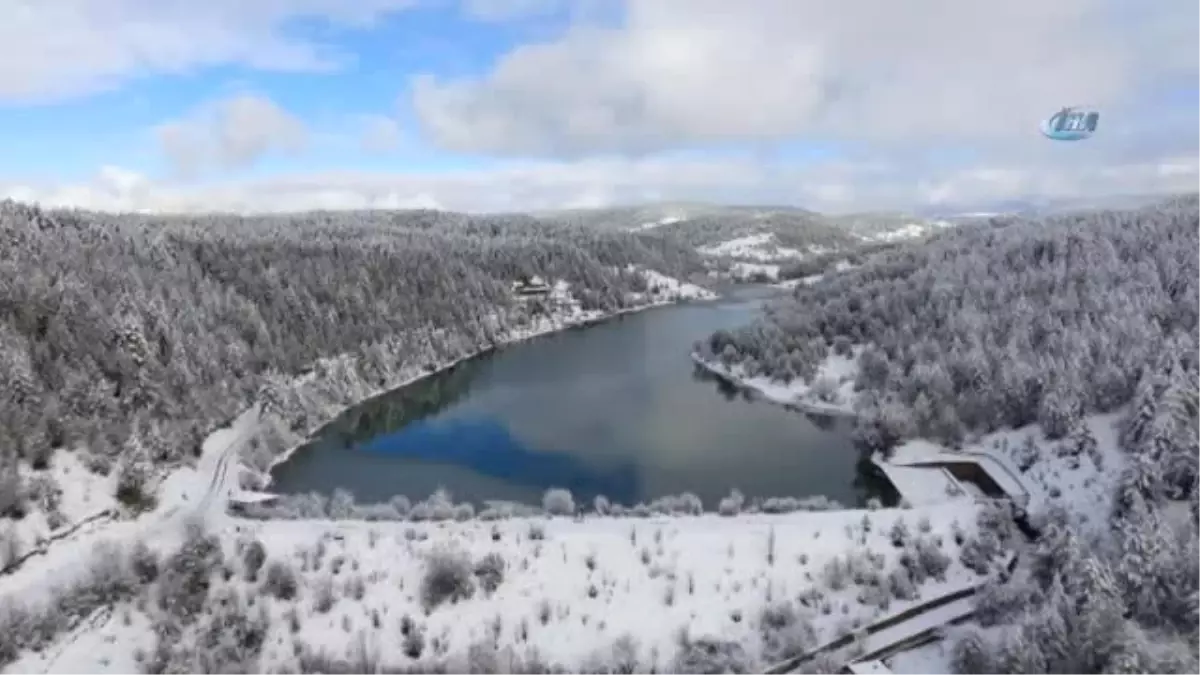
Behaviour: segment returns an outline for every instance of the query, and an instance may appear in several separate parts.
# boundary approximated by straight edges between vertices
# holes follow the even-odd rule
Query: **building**
[[[881,660],[868,660],[867,661],[855,662],[850,663],[843,667],[839,672],[846,674],[861,675],[887,675],[892,672]]]
[[[520,297],[535,297],[548,295],[551,291],[551,287],[540,277],[535,275],[531,277],[523,278],[513,282],[512,286],[512,290],[514,294]]]

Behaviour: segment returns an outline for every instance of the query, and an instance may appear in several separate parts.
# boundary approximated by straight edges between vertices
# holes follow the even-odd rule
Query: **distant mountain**
[[[793,206],[769,205],[724,205],[696,202],[668,202],[624,207],[546,211],[530,214],[539,219],[572,223],[600,229],[618,229],[661,232],[675,236],[710,254],[761,260],[772,258],[791,258],[854,249],[865,243],[887,242],[920,237],[949,224],[905,213],[887,212],[828,215]]]
[[[971,205],[945,205],[921,210],[922,216],[954,221],[987,217],[1013,216],[1034,217],[1081,210],[1100,209],[1123,209],[1134,208],[1171,199],[1173,195],[1165,194],[1136,194],[1132,195],[1107,195],[1095,197],[1014,199]]]

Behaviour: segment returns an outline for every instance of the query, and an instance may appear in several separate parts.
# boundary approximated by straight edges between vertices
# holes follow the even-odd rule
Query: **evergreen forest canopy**
[[[389,340],[391,356],[419,365],[470,352],[501,338],[517,314],[509,287],[514,278],[533,275],[568,280],[586,310],[624,307],[628,292],[644,290],[644,279],[624,271],[629,264],[684,278],[702,267],[694,250],[658,232],[599,231],[521,216],[480,216],[430,211],[319,212],[249,217],[230,215],[167,216],[50,210],[8,201],[0,203],[0,475],[7,495],[16,493],[14,459],[21,456],[41,467],[55,447],[86,448],[91,456],[116,458],[134,439],[156,462],[171,463],[196,447],[207,431],[249,405],[268,375],[304,373],[322,358],[354,353],[360,374],[372,382],[398,365],[383,363],[371,346]],[[10,495],[0,510],[15,508]]]
[[[857,382],[863,438],[880,448],[911,437],[933,437],[955,445],[967,434],[1040,422],[1054,439],[1069,434],[1083,414],[1112,411],[1136,398],[1139,409],[1168,391],[1176,398],[1196,389],[1198,248],[1197,199],[1189,197],[1130,211],[1093,211],[1034,220],[994,220],[983,226],[948,230],[922,245],[896,247],[875,255],[868,264],[812,287],[798,287],[791,298],[774,303],[760,321],[737,331],[719,331],[698,346],[705,354],[742,367],[748,375],[764,375],[778,380],[811,379],[829,350],[864,345]],[[1172,430],[1169,482],[1184,489],[1195,479],[1196,434],[1184,428]]]

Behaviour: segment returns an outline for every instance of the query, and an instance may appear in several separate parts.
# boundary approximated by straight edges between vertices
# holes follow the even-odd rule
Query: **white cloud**
[[[361,120],[362,128],[361,132],[360,145],[363,150],[370,153],[386,153],[394,151],[400,148],[403,140],[403,134],[397,121],[389,117],[381,115],[366,115]]]
[[[1026,137],[1030,148],[1038,121],[1064,104],[1083,103],[1114,111],[1131,109],[1148,91],[1179,78],[1194,86],[1197,67],[1197,3],[1191,0],[1131,3],[1120,0],[1012,0],[1005,2],[970,0],[741,0],[625,0],[625,21],[615,29],[580,24],[556,41],[518,46],[481,77],[447,81],[428,74],[413,80],[413,104],[426,133],[446,148],[506,155],[581,156],[597,152],[637,153],[723,141],[760,142],[806,136],[905,145],[983,141],[1009,143]]]
[[[320,18],[345,25],[368,23],[384,13],[410,7],[416,0],[174,0],[4,0],[0,25],[0,40],[6,56],[0,60],[0,103],[47,101],[112,88],[133,78],[156,73],[181,73],[202,67],[239,64],[261,69],[293,71],[332,68],[349,55],[288,30],[290,23],[299,18]]]
[[[266,97],[246,93],[206,105],[185,118],[161,124],[154,130],[161,148],[176,171],[185,176],[191,176],[208,167],[228,169],[248,166],[270,152],[293,153],[305,148],[309,132],[303,123]]]
[[[438,208],[472,211],[502,211],[609,205],[666,200],[686,200],[799,204],[822,211],[838,212],[917,207],[927,205],[964,206],[1028,197],[1066,199],[1195,191],[1200,174],[1200,162],[1195,155],[1182,155],[1161,161],[1096,167],[1068,162],[1042,166],[995,165],[913,174],[905,165],[871,161],[858,164],[832,162],[804,167],[767,168],[753,160],[700,160],[677,158],[583,160],[575,162],[519,162],[496,169],[433,173],[328,173],[274,177],[252,181],[191,185],[157,182],[109,167],[91,183],[79,185],[0,185],[0,195],[58,206],[75,206],[105,210],[196,211],[220,210],[250,212],[369,208]]]

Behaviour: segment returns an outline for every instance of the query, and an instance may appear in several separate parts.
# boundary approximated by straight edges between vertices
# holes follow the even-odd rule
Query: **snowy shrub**
[[[153,508],[154,502],[154,496],[149,490],[148,482],[149,478],[149,468],[146,463],[137,459],[132,458],[122,463],[118,471],[115,496],[120,503],[136,511],[144,511]]]
[[[443,488],[438,488],[424,503],[426,510],[427,519],[435,521],[445,521],[453,519],[455,515],[454,503],[449,492]]]
[[[987,532],[993,534],[1001,543],[1011,542],[1014,538],[1022,536],[1017,528],[1014,518],[1016,511],[1015,504],[1007,499],[993,499],[984,501],[977,515],[977,527],[980,532]]]
[[[246,544],[242,556],[243,567],[247,581],[253,582],[257,580],[258,575],[266,560],[266,548],[259,539],[253,539]]]
[[[1021,444],[1015,452],[1015,461],[1018,468],[1022,473],[1028,472],[1037,462],[1041,454],[1036,442],[1032,436],[1028,436],[1023,444]]]
[[[476,562],[474,568],[474,573],[479,582],[480,587],[489,594],[495,591],[503,581],[506,566],[503,557],[498,553],[492,551]]]
[[[907,544],[911,536],[909,529],[905,520],[901,517],[897,517],[889,531],[889,538],[893,546],[897,548],[902,548]]]
[[[181,548],[168,558],[160,577],[158,598],[159,606],[169,614],[186,624],[195,620],[204,609],[211,584],[212,573],[224,563],[224,556],[218,539],[205,533],[199,524],[188,523],[185,540]]]
[[[257,610],[251,610],[236,592],[226,588],[217,595],[197,632],[197,647],[191,672],[214,673],[260,672],[259,660],[269,629],[269,621],[265,606],[259,606]]]
[[[546,491],[543,496],[542,502],[544,510],[549,514],[562,516],[571,515],[575,512],[575,504],[570,491],[562,488],[551,488]]]
[[[897,567],[890,572],[887,578],[887,584],[893,595],[899,600],[915,600],[918,596],[918,591],[908,570],[903,567]]]
[[[609,646],[598,649],[585,659],[579,672],[592,673],[606,675],[631,675],[635,673],[645,672],[649,670],[642,666],[639,657],[637,640],[631,635],[627,633],[618,637]],[[534,672],[528,669],[519,672]]]
[[[473,504],[465,502],[456,505],[454,508],[454,520],[460,522],[464,522],[474,518],[475,512]]]
[[[831,590],[836,591],[845,590],[851,579],[851,571],[847,562],[840,556],[835,556],[826,563],[823,569],[824,583]]]
[[[610,507],[610,501],[603,495],[596,495],[594,499],[594,508],[597,514],[603,516],[609,515]]]
[[[847,337],[843,335],[838,335],[833,339],[832,349],[833,353],[837,355],[847,357],[851,355],[853,351],[853,346],[851,340]]]
[[[412,507],[411,503],[408,497],[404,495],[395,495],[389,502],[398,515],[399,520],[407,517]]]
[[[988,582],[975,594],[975,618],[982,627],[989,627],[1010,622],[1027,609],[1036,605],[1040,593],[1036,585],[1012,579],[1006,582]]]
[[[384,503],[364,504],[356,505],[355,510],[356,517],[366,521],[379,522],[394,522],[403,520],[405,516],[398,511],[392,502],[382,502]]]
[[[819,376],[812,384],[810,388],[811,394],[818,400],[825,403],[837,403],[839,399],[839,395],[837,382],[829,376]]]
[[[130,568],[139,583],[143,585],[147,585],[157,580],[160,572],[160,563],[157,553],[150,549],[143,540],[137,539],[130,552]]]
[[[950,557],[929,537],[919,537],[914,543],[914,559],[916,564],[926,576],[931,577],[938,581],[944,581],[946,573],[952,561]]]
[[[763,656],[769,662],[779,662],[802,654],[815,646],[817,636],[809,618],[797,612],[792,602],[779,602],[770,604],[763,608],[759,618],[759,631],[763,646]]]
[[[319,614],[325,614],[329,612],[336,602],[333,580],[331,576],[327,574],[322,574],[315,579],[312,589],[313,595],[313,610]]]
[[[409,618],[407,630],[405,630],[402,619],[402,648],[405,655],[412,659],[416,659],[420,658],[424,650],[426,642],[423,626],[415,625]]]
[[[530,522],[528,530],[528,538],[532,541],[540,541],[544,540],[546,535],[545,530],[545,525],[537,522]]]
[[[967,568],[980,575],[987,574],[991,568],[992,562],[1001,551],[1001,544],[994,535],[987,533],[982,533],[967,540],[960,548],[960,562]]]
[[[675,672],[706,675],[710,674],[743,673],[757,672],[756,666],[740,643],[716,638],[703,638],[692,640],[685,636],[682,640],[674,660]]]
[[[954,672],[966,675],[981,675],[1002,672],[999,664],[995,662],[992,656],[992,648],[976,630],[969,630],[956,640],[952,648],[950,661]]]
[[[646,518],[651,517],[652,513],[648,505],[644,503],[638,503],[628,511],[628,514],[637,518]]]
[[[882,501],[876,497],[872,497],[867,500],[866,508],[871,511],[875,511],[883,508]]]
[[[723,516],[731,516],[738,515],[741,511],[745,500],[741,492],[735,488],[731,491],[730,495],[722,499],[718,505],[718,513]]]
[[[432,609],[445,602],[454,602],[471,597],[475,591],[472,565],[464,552],[444,546],[436,548],[427,555],[420,590],[421,601],[427,609]]]
[[[703,505],[699,497],[688,491],[679,495],[669,495],[658,498],[652,501],[648,508],[655,513],[674,515],[698,515],[703,512]]]
[[[263,588],[270,595],[280,600],[289,601],[296,597],[298,590],[298,581],[294,570],[287,564],[281,561],[272,561],[267,567]]]
[[[19,559],[21,554],[21,544],[20,535],[16,527],[10,523],[0,523],[0,570],[5,570]]]
[[[336,520],[348,520],[356,518],[354,498],[354,494],[345,488],[337,488],[329,498],[329,518]]]
[[[24,517],[27,507],[27,493],[22,482],[21,476],[16,467],[15,463],[0,461],[0,518],[9,518],[18,519]]]

